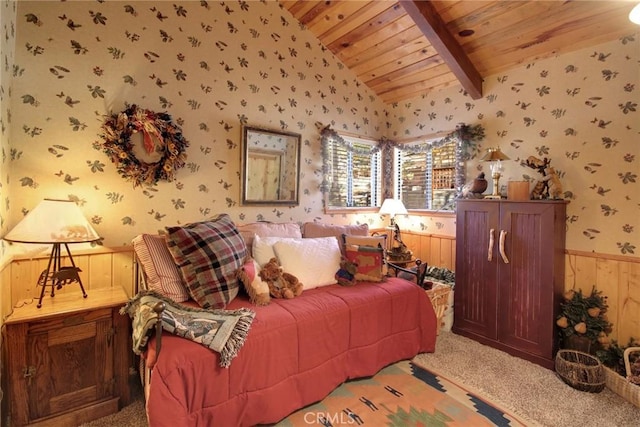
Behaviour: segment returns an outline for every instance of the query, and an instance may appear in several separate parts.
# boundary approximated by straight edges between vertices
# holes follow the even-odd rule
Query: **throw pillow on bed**
[[[141,267],[145,276],[147,287],[177,302],[183,302],[189,300],[189,294],[184,285],[181,274],[167,246],[166,238],[162,235],[140,234],[132,240],[133,247]]]
[[[247,247],[228,214],[222,214],[212,220],[194,223],[183,226],[166,227],[168,247],[182,275],[186,286],[192,298],[203,308],[223,308],[237,296],[239,288],[237,273],[238,269],[243,265],[247,254]]]
[[[273,246],[274,251],[283,271],[296,277],[304,285],[304,291],[318,287],[338,283],[334,276],[340,267],[341,254],[337,239],[333,237],[288,239],[277,241]]]
[[[369,236],[369,231],[368,224],[365,223],[361,224],[337,225],[318,222],[306,222],[303,226],[303,237],[308,238],[314,238],[334,236],[338,243],[342,254],[344,255],[343,235],[348,235]]]
[[[236,225],[239,232],[243,238],[247,247],[250,256],[253,256],[252,252],[253,240],[255,235],[262,237],[290,237],[301,238],[302,236],[301,229],[298,223],[291,222],[283,223],[259,222],[252,223]]]
[[[355,245],[373,247],[379,247],[386,248],[387,243],[387,235],[371,236],[363,236],[351,235],[343,234],[343,244],[348,245]]]
[[[261,267],[268,263],[272,258],[276,257],[273,247],[275,243],[279,241],[300,239],[302,238],[282,237],[260,237],[259,235],[255,235],[252,240],[252,255],[260,267]]]
[[[378,282],[383,281],[385,276],[384,271],[384,250],[381,245],[377,247],[358,245],[346,245],[346,258],[351,262],[357,264],[357,271],[354,278],[358,281],[367,281]]]

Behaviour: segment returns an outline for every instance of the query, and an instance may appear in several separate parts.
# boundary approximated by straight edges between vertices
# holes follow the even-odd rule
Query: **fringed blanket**
[[[244,343],[255,315],[253,311],[245,308],[234,310],[215,309],[211,310],[189,307],[175,302],[151,290],[140,292],[134,297],[120,310],[121,315],[128,314],[132,320],[133,330],[132,334],[133,342],[133,350],[137,355],[143,352],[158,320],[159,314],[152,310],[156,304],[161,301],[165,304],[165,309],[161,313],[163,329],[178,336],[186,338],[201,344],[220,354],[220,366],[227,368]]]

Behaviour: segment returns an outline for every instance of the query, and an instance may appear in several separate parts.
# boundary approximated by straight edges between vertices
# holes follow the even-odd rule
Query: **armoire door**
[[[497,254],[495,250],[499,221],[499,203],[459,200],[457,205],[456,226],[456,276],[454,321],[453,332],[467,332],[491,339],[496,339],[497,335],[496,303],[497,281]]]
[[[564,235],[564,229],[556,230],[556,215],[561,215],[564,223],[564,205],[555,203],[533,202],[528,203],[516,202],[501,202],[500,233],[504,233],[501,253],[498,270],[498,340],[506,345],[534,355],[551,358],[553,354],[555,320],[554,315],[556,279],[553,273],[558,269],[555,262],[556,252],[554,245],[556,239],[555,232]]]

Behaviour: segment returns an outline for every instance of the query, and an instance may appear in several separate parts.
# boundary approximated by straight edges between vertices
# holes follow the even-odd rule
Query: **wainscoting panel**
[[[609,307],[608,316],[614,327],[610,337],[626,345],[630,337],[640,339],[640,258],[589,253],[567,250],[565,261],[565,289],[580,289],[587,294],[594,286],[606,296]],[[114,286],[122,286],[129,296],[133,296],[134,290],[133,267],[133,254],[131,247],[101,248],[97,250],[74,253],[75,264],[83,271],[79,274],[88,293],[93,289]],[[38,298],[40,289],[36,284],[40,273],[47,267],[48,257],[44,256],[31,259],[15,259],[0,272],[2,304],[1,302],[2,319],[11,312],[11,308],[21,301]],[[408,231],[402,231],[402,240],[414,253],[415,257],[427,262],[431,266],[443,267],[455,270],[455,238]],[[80,295],[79,286],[71,284],[56,292],[76,292]],[[69,264],[63,260],[63,265]]]
[[[640,258],[567,250],[565,261],[565,290],[574,289],[582,289],[583,293],[590,293],[594,286],[606,296],[609,307],[607,316],[614,326],[610,339],[615,339],[620,343],[626,345],[631,337],[640,340]],[[450,236],[438,236],[403,230],[402,237],[405,244],[414,252],[414,256],[426,262],[431,266],[444,267],[455,271],[455,238]]]
[[[131,247],[122,247],[118,248],[101,248],[91,251],[73,252],[73,258],[76,265],[81,270],[80,277],[89,296],[91,290],[108,287],[119,286],[123,287],[129,296],[133,296],[133,253]],[[9,276],[10,280],[2,283],[10,284],[9,310],[19,302],[39,298],[41,288],[37,284],[40,275],[47,267],[49,259],[46,254],[38,257],[26,259],[16,259],[5,269],[9,273],[2,276]],[[79,297],[83,297],[78,284],[70,284],[55,292],[56,294],[69,293],[78,293]],[[66,266],[70,265],[67,257],[63,257],[61,265]],[[3,293],[3,310],[4,306],[4,291]],[[48,288],[46,295],[50,292]]]
[[[576,290],[581,289],[584,294],[589,294],[594,287],[601,292],[603,296],[607,298],[609,321],[613,323],[613,333],[609,336],[625,346],[631,337],[640,340],[640,258],[616,256],[575,251],[569,250],[566,255],[565,262],[565,290],[572,289]]]
[[[402,237],[403,241],[414,253],[415,257],[427,262],[429,266],[443,267],[451,270],[455,270],[455,238],[450,236],[442,236],[418,233],[409,231],[402,231]]]

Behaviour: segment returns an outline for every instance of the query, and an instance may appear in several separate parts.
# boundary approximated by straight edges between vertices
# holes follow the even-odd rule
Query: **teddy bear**
[[[345,286],[352,286],[356,284],[355,276],[357,272],[357,264],[343,257],[340,263],[340,269],[335,273],[335,278],[340,285]]]
[[[271,296],[275,298],[284,298],[289,299],[300,295],[303,290],[303,284],[293,275],[287,272],[283,272],[281,267],[276,258],[271,258],[269,262],[264,265],[261,269],[259,275],[263,282],[267,283]]]
[[[270,291],[268,285],[262,281],[259,275],[260,268],[257,261],[250,257],[247,257],[244,264],[237,272],[237,277],[243,284],[246,291],[249,296],[250,302],[259,306],[268,305],[270,301]]]

